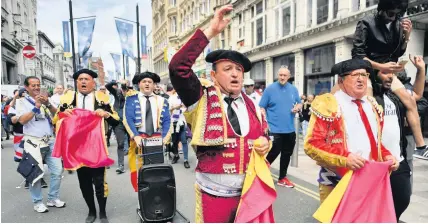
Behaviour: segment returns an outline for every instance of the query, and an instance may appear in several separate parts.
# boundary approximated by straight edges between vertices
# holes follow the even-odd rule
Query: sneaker
[[[25,186],[24,187],[25,189],[29,189],[29,182],[27,181],[25,181]]]
[[[47,205],[47,206],[52,207],[61,208],[65,207],[66,203],[58,199],[54,199],[56,200],[48,200]]]
[[[174,156],[171,163],[173,164],[177,163],[177,162],[179,159],[180,158],[178,154],[175,156]]]
[[[119,174],[121,174],[125,172],[125,169],[123,165],[121,165],[116,169],[116,173]]]
[[[294,188],[294,184],[286,177],[284,177],[284,178],[278,181],[277,185],[282,186],[284,186],[288,188]]]
[[[34,205],[34,210],[39,213],[44,213],[49,211],[49,210],[43,203],[39,203],[39,204]]]
[[[42,180],[41,178],[41,187],[43,188],[47,188],[48,186],[48,185],[43,178]]]
[[[189,162],[187,161],[184,162],[184,166],[186,169],[190,168]]]
[[[415,149],[413,156],[416,158],[426,160],[428,160],[428,148],[424,148],[426,149]]]

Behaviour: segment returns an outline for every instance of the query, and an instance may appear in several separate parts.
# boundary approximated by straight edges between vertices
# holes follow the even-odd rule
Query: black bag
[[[31,183],[33,180],[43,173],[43,172],[38,165],[38,162],[28,153],[24,150],[22,158],[18,165],[17,172],[21,174],[27,181]]]
[[[144,222],[163,222],[172,221],[176,212],[176,198],[175,175],[172,166],[168,164],[156,164],[154,165],[145,165],[139,170],[138,177],[138,189],[139,207],[142,218]]]

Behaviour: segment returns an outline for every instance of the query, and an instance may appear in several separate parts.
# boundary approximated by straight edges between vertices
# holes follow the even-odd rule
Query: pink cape
[[[390,183],[389,167],[392,164],[391,161],[383,162],[368,161],[363,168],[354,172],[351,178],[348,186],[345,192],[332,220],[333,223],[395,223],[396,219]]]
[[[52,156],[58,158],[62,157],[64,165],[64,169],[69,170],[74,170],[84,166],[95,168],[109,166],[114,164],[114,161],[108,157],[108,152],[105,140],[103,119],[91,111],[80,109],[72,109],[72,116],[66,116],[62,113],[58,114],[61,120],[56,124],[59,126]]]

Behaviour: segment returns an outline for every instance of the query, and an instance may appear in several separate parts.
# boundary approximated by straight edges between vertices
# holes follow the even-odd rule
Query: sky
[[[113,61],[110,55],[111,52],[122,54],[121,45],[115,23],[115,17],[136,21],[136,11],[135,7],[137,3],[139,4],[140,16],[139,20],[141,25],[146,25],[147,34],[151,33],[152,21],[151,0],[73,0],[73,18],[92,16],[96,16],[95,26],[90,51],[93,51],[93,57],[101,57],[103,61],[105,71],[109,70],[113,71],[115,70]],[[69,0],[38,0],[37,21],[38,30],[44,32],[55,44],[59,43],[63,44],[62,21],[69,21]],[[136,34],[136,29],[134,25],[134,55],[137,55]],[[77,52],[77,30],[76,23],[74,23],[75,43],[75,48]],[[130,59],[130,72],[135,71],[135,65]]]

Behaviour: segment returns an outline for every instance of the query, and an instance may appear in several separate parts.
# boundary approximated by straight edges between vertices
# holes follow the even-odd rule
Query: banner
[[[122,48],[122,54],[123,54],[132,58],[134,58],[133,51],[133,25],[132,23],[126,22],[116,19],[116,26],[119,36]]]
[[[95,23],[95,18],[90,19],[80,20],[76,22],[77,26],[78,44],[78,52],[81,57],[84,57],[87,53],[91,45],[92,39]]]
[[[94,52],[91,51],[87,53],[88,54],[84,56],[80,59],[82,59],[82,63],[80,65],[80,69],[87,68],[89,68],[89,60],[92,56],[92,53]]]
[[[111,53],[111,55],[113,59],[115,66],[115,70],[117,77],[121,77],[122,66],[121,65],[121,55],[119,54]]]
[[[64,57],[71,57],[72,55],[70,47],[70,38],[69,27],[69,23],[68,21],[64,21],[62,22],[63,28],[63,32],[64,50]]]
[[[147,51],[147,43],[146,30],[146,26],[141,25],[141,34],[140,38],[141,50],[141,59],[146,59],[148,58]]]
[[[114,72],[110,70],[108,70],[107,73],[110,81],[115,79]]]

